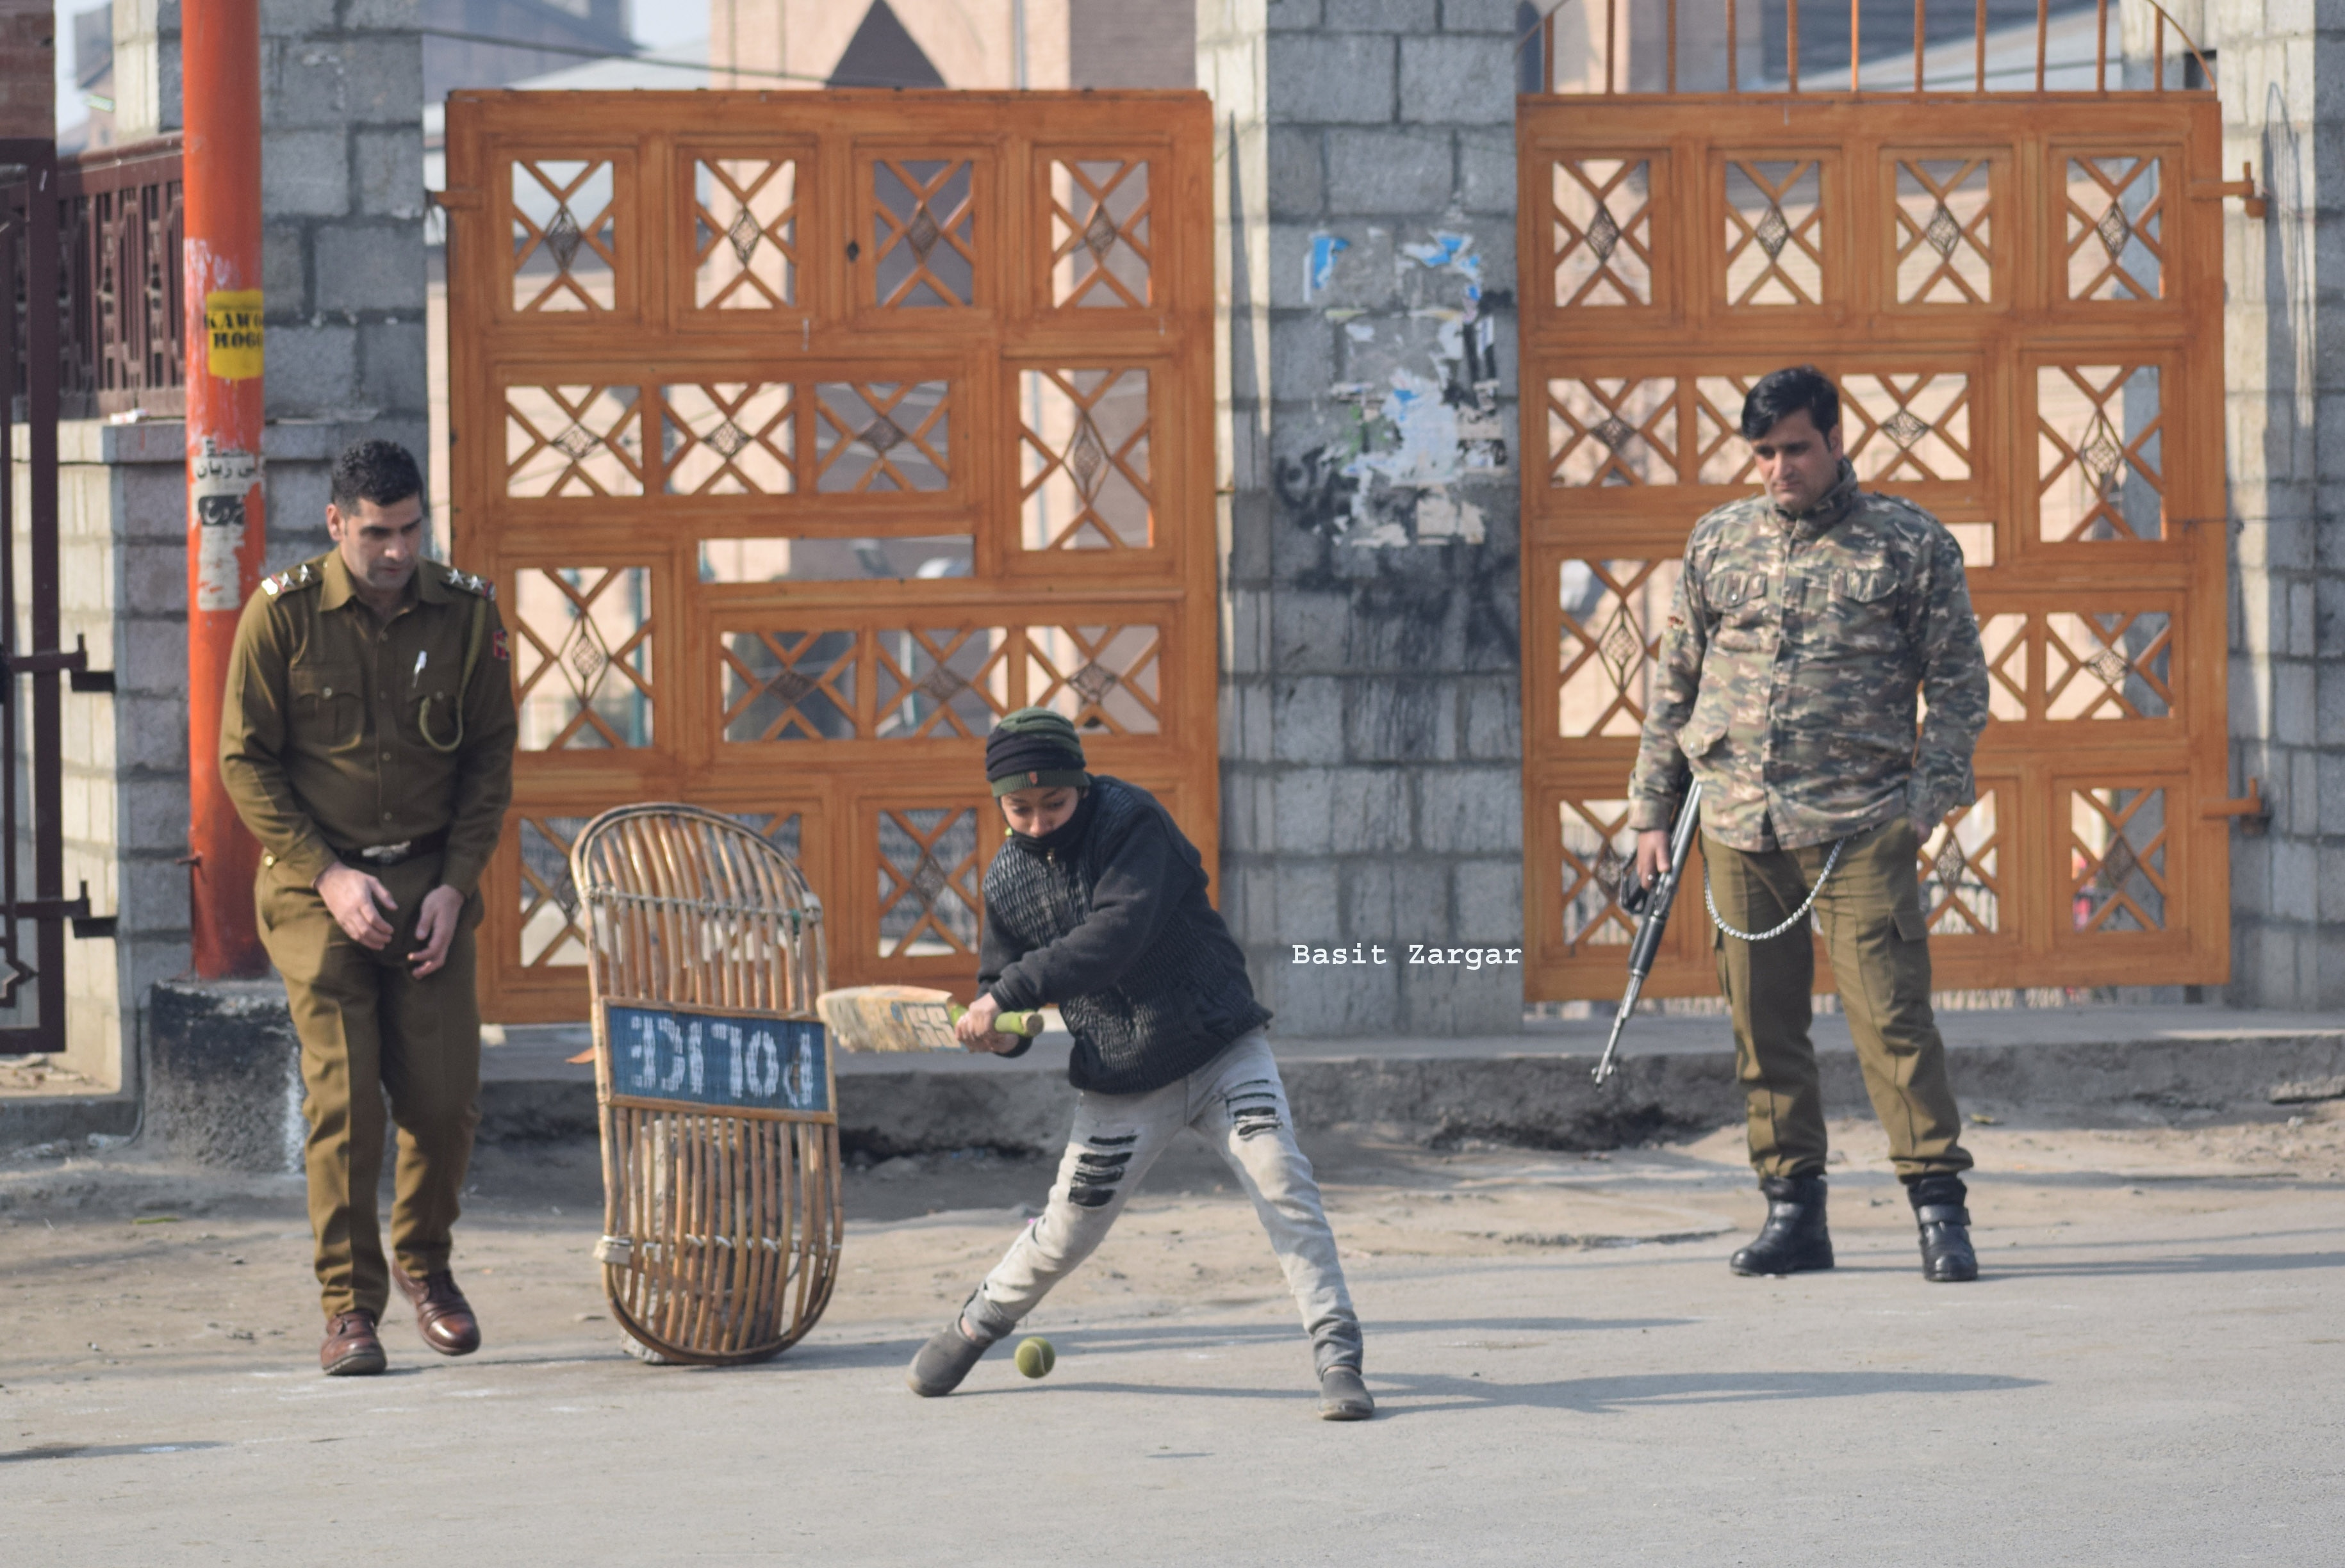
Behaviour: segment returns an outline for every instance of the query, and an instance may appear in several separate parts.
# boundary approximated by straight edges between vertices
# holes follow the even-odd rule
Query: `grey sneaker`
[[[1366,1421],[1372,1418],[1375,1409],[1374,1402],[1356,1368],[1340,1364],[1328,1368],[1321,1376],[1320,1419],[1332,1421]]]
[[[995,1340],[974,1340],[962,1330],[960,1315],[957,1313],[953,1320],[935,1334],[916,1355],[907,1371],[907,1385],[918,1395],[929,1398],[944,1396],[955,1391]]]

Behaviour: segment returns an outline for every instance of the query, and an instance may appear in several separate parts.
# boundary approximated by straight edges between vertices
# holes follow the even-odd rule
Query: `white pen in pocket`
[[[411,693],[420,684],[420,680],[428,662],[428,651],[419,651],[411,678]]]

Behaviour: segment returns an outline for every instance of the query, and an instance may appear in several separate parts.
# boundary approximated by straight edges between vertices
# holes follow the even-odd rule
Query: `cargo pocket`
[[[1932,985],[1927,918],[1918,907],[1900,907],[1891,914],[1886,941],[1880,943],[1873,961],[1884,971],[1879,989],[1868,984],[1866,990],[1873,996],[1874,1022],[1893,1042],[1903,1040],[1926,1018]]]

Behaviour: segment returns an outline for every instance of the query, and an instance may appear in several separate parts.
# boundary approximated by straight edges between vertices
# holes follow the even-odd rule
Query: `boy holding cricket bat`
[[[1071,1137],[1044,1213],[1023,1231],[953,1319],[921,1349],[907,1373],[913,1391],[929,1398],[952,1392],[980,1359],[1099,1246],[1150,1166],[1183,1128],[1195,1129],[1223,1155],[1254,1203],[1311,1334],[1325,1420],[1367,1420],[1374,1405],[1361,1378],[1362,1340],[1311,1166],[1296,1144],[1281,1080],[1238,947],[1207,899],[1202,856],[1152,795],[1134,785],[1090,774],[1074,726],[1057,712],[1030,707],[1006,715],[988,740],[985,771],[1010,834],[987,873],[979,996],[956,1028],[968,1048],[1015,1057],[1031,1043],[994,1030],[1000,1013],[1057,1006],[1074,1040],[1069,1077],[1081,1094]]]

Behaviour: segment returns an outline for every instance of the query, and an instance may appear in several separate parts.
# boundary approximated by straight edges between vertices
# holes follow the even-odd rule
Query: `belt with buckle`
[[[341,856],[346,862],[360,867],[386,868],[438,850],[445,845],[449,835],[443,830],[412,839],[393,844],[363,847],[343,852]]]

